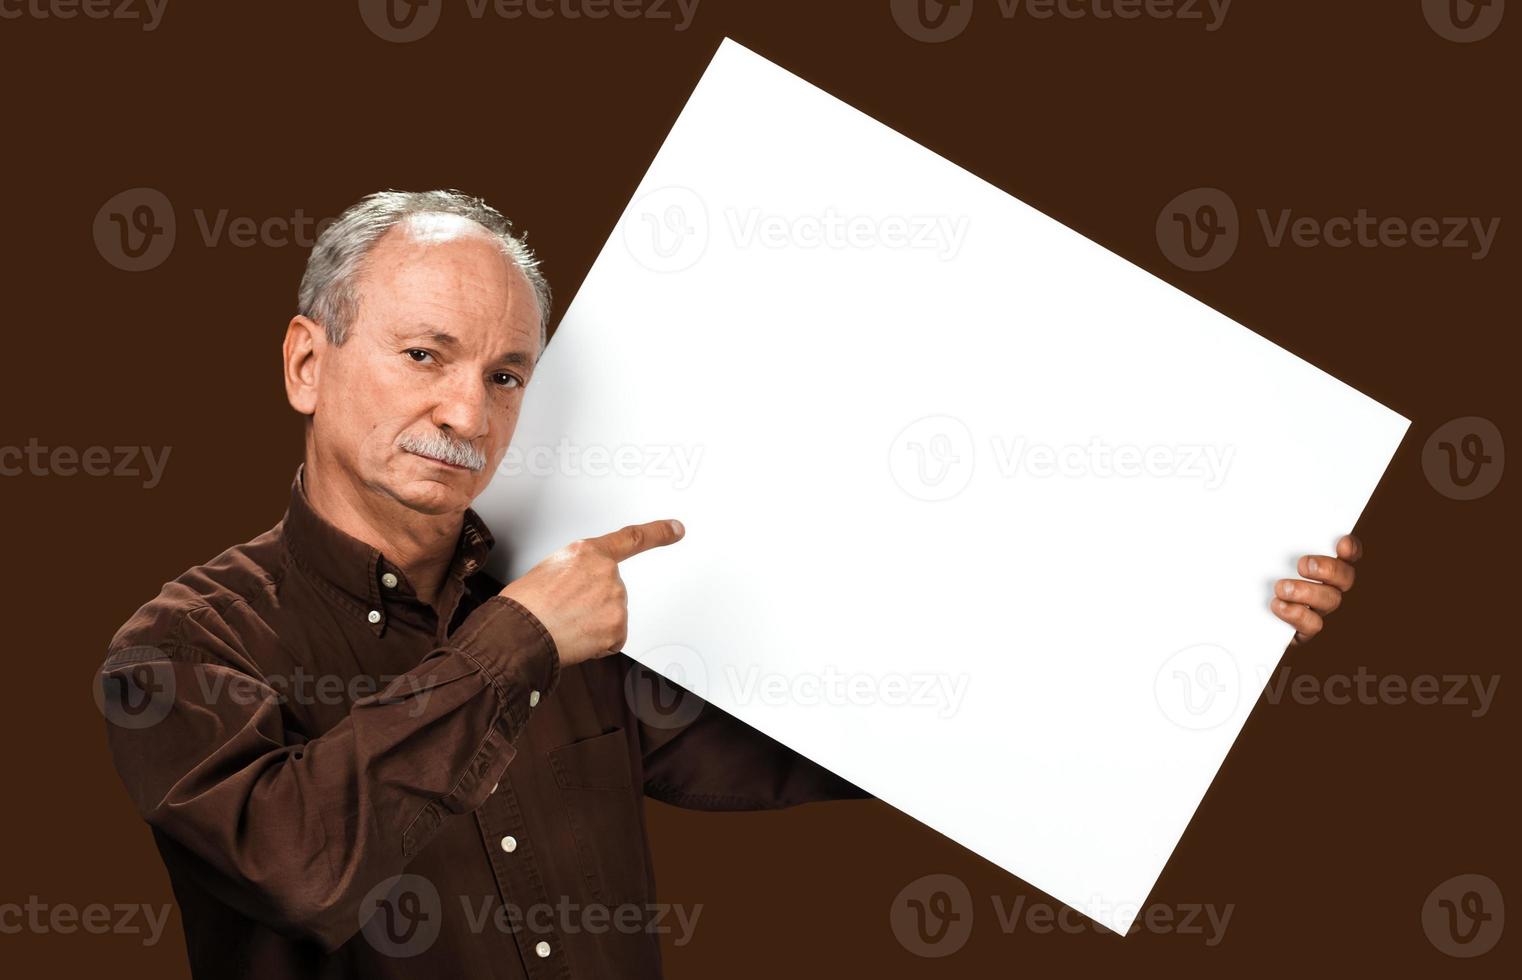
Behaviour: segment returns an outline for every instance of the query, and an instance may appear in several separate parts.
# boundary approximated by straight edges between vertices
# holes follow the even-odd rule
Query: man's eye
[[[494,383],[503,388],[516,388],[522,386],[522,381],[516,376],[507,372],[497,372],[492,375],[492,379]]]
[[[414,348],[409,349],[404,352],[410,359],[417,363],[424,363],[430,359],[432,355],[428,351],[421,349]]]

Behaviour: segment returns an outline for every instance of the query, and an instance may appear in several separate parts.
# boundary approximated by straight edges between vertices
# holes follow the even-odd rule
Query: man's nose
[[[442,379],[438,389],[432,420],[439,428],[453,433],[459,438],[469,440],[485,436],[488,422],[487,395],[484,383],[480,378],[461,371]]]

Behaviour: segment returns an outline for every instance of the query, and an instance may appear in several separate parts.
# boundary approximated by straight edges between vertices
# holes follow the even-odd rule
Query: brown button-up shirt
[[[553,640],[541,623],[481,570],[493,538],[472,511],[436,602],[422,602],[400,567],[319,517],[307,500],[298,470],[287,514],[272,530],[181,575],[130,618],[113,640],[97,684],[114,762],[161,850],[181,911],[195,977],[303,977],[640,978],[660,976],[659,938],[675,921],[656,901],[641,796],[700,809],[753,809],[863,793],[710,705],[671,705],[633,662],[619,655],[562,669]]]

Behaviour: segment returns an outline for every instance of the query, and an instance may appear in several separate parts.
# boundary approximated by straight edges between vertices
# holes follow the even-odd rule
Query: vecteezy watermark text
[[[37,20],[72,20],[81,17],[92,20],[140,21],[142,32],[149,33],[160,27],[169,0],[0,0],[0,20],[32,19]]]
[[[1235,454],[1235,447],[1230,445],[1190,444],[1112,445],[1096,437],[1085,444],[1056,446],[1030,442],[1023,437],[996,436],[991,439],[995,463],[1001,475],[1014,476],[1022,474],[1040,479],[1055,477],[1137,478],[1141,476],[1197,480],[1205,490],[1216,490],[1223,484]]]
[[[505,476],[613,478],[640,478],[668,480],[674,489],[683,490],[692,486],[703,456],[704,446],[663,445],[659,444],[580,445],[563,436],[555,445],[510,445],[497,469],[497,474]]]
[[[0,446],[0,476],[69,477],[73,476],[142,478],[143,489],[153,489],[161,481],[172,447],[130,446],[89,446],[82,449],[71,446],[46,447],[35,437],[31,437],[25,446]]]
[[[701,0],[463,0],[464,13],[473,20],[482,21],[489,17],[507,21],[603,21],[607,20],[640,21],[670,25],[675,32],[687,31],[696,15]],[[427,37],[438,25],[447,0],[358,0],[361,19],[375,36],[390,43],[408,43]]]
[[[951,40],[964,32],[973,19],[975,6],[985,12],[981,17],[994,17],[1007,22],[1020,18],[1038,23],[1055,20],[1099,22],[1149,20],[1177,22],[1184,25],[1201,26],[1207,34],[1222,28],[1233,0],[997,0],[975,4],[974,0],[889,0],[890,12],[897,25],[909,38],[926,43],[939,43]]]
[[[727,664],[724,671],[731,703],[748,704],[816,706],[882,706],[933,709],[939,717],[946,718],[956,714],[967,692],[969,680],[968,675],[949,675],[930,672],[871,674],[841,670],[828,665],[815,672],[788,674],[764,671],[754,664],[743,669]]]
[[[701,904],[690,906],[667,903],[582,904],[563,897],[556,903],[533,903],[526,905],[501,902],[492,895],[474,900],[467,896],[459,896],[466,923],[472,932],[483,933],[489,928],[505,933],[524,931],[537,935],[555,933],[562,935],[621,933],[671,934],[673,945],[680,947],[690,942],[703,908]]]
[[[829,207],[816,214],[769,214],[755,208],[743,212],[731,207],[725,211],[726,225],[736,247],[859,249],[875,248],[924,250],[933,252],[942,260],[954,259],[965,241],[969,220],[968,216],[926,215],[895,215],[881,216],[843,213]]]
[[[1287,701],[1302,705],[1330,704],[1390,705],[1397,706],[1406,704],[1467,708],[1472,718],[1480,718],[1488,714],[1499,688],[1500,675],[1447,673],[1443,674],[1419,674],[1409,677],[1397,674],[1378,674],[1361,665],[1352,674],[1336,673],[1321,675],[1296,672],[1286,663],[1266,683],[1263,697],[1267,703],[1276,704]]]
[[[168,905],[157,906],[139,903],[92,903],[84,905],[45,902],[38,896],[32,895],[24,902],[0,903],[0,934],[73,935],[77,934],[141,936],[142,946],[155,946],[162,937],[171,909]]]

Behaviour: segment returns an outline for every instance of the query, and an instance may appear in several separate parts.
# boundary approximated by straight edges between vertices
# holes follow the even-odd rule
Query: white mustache
[[[422,436],[405,433],[399,438],[397,445],[400,449],[450,464],[467,468],[473,471],[479,471],[484,468],[486,461],[485,454],[467,442],[457,440],[435,429],[430,435]]]

